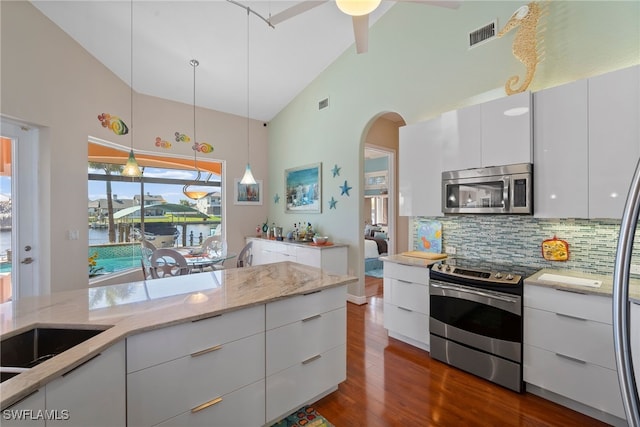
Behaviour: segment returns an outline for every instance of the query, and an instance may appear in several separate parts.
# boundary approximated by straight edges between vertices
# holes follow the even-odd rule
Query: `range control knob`
[[[513,280],[514,278],[515,277],[511,274],[509,274],[506,276],[506,280]]]
[[[500,279],[504,276],[501,275],[503,274],[499,272],[495,274],[495,278]]]
[[[436,267],[438,270],[442,270],[442,264],[437,264]]]
[[[445,270],[448,272],[450,272],[452,270],[451,266],[447,265]]]

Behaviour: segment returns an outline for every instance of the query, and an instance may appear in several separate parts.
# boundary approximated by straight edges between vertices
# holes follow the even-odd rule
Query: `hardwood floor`
[[[600,426],[607,425],[598,421],[528,393],[519,394],[506,389],[431,359],[428,353],[397,340],[388,337],[383,325],[382,279],[365,276],[368,304],[360,306],[347,303],[347,380],[339,386],[337,391],[319,401],[314,405],[318,411],[337,427],[350,426],[380,427],[385,426],[561,426]]]

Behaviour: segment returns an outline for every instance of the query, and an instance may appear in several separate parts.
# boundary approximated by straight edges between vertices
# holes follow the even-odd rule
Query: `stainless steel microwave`
[[[443,214],[533,214],[533,197],[532,193],[533,181],[533,165],[527,163],[454,171],[442,172],[442,202]]]

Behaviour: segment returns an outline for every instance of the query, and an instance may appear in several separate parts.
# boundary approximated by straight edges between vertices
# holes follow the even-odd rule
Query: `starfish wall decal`
[[[353,187],[348,186],[347,181],[345,180],[343,185],[339,187],[341,190],[341,195],[345,195],[349,196],[349,190],[353,189],[351,188]]]
[[[338,167],[338,166],[336,163],[334,167],[332,170],[333,177],[339,176],[340,174],[341,167]]]
[[[329,202],[329,208],[332,209],[336,209],[336,205],[338,201],[334,199],[333,195],[331,199]]]
[[[280,196],[276,193],[273,199],[275,204],[278,204],[280,199]]]

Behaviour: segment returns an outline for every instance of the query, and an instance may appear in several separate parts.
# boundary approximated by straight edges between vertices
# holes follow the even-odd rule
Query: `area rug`
[[[368,276],[370,276],[378,278],[382,278],[383,276],[383,269],[372,269],[374,270],[365,271],[365,275]]]
[[[335,427],[321,415],[311,406],[305,406],[296,411],[284,419],[272,425],[271,427]]]

